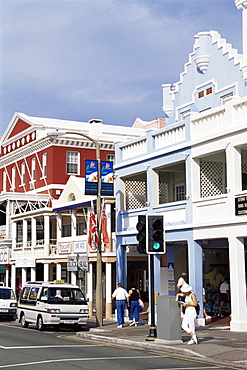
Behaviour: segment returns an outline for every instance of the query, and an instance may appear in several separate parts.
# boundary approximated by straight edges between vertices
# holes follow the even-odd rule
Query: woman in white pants
[[[185,307],[185,312],[182,319],[182,326],[183,330],[187,332],[190,336],[191,337],[188,343],[186,343],[190,345],[193,344],[198,344],[198,340],[196,335],[195,332],[195,320],[197,315],[196,312],[196,307],[198,303],[197,300],[196,296],[192,291],[192,287],[188,284],[184,284],[181,289],[181,294],[182,292],[185,296],[185,302],[183,303],[184,309]],[[178,298],[180,294],[179,292],[176,297],[176,301],[178,301]]]

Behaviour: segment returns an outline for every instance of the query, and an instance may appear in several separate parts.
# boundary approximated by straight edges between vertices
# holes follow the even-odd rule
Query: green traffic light
[[[153,244],[153,248],[154,250],[158,250],[160,247],[160,243],[157,242]]]

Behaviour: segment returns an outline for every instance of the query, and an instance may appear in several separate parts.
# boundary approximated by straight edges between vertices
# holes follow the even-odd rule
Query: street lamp
[[[97,258],[97,262],[96,267],[97,265],[96,278],[96,326],[103,326],[103,310],[102,281],[102,266],[101,243],[101,174],[100,151],[100,146],[98,141],[83,133],[79,132],[73,132],[56,129],[47,133],[48,136],[61,136],[67,134],[73,134],[82,136],[91,141],[95,144],[96,150],[96,158],[98,165],[98,175],[97,182],[98,186],[96,207],[97,213],[98,238]]]

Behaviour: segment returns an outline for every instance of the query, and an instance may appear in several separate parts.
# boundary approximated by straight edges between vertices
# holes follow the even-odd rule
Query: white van
[[[0,285],[0,317],[6,317],[11,320],[16,320],[17,302],[16,297],[14,292],[11,288]]]
[[[39,331],[44,330],[46,325],[52,325],[54,326],[62,324],[72,325],[76,328],[81,325],[87,323],[88,317],[88,306],[84,295],[78,286],[67,283],[61,280],[57,280],[52,282],[27,282],[23,288],[20,295],[18,304],[17,313],[19,321],[24,328],[28,327],[29,323],[36,324]]]

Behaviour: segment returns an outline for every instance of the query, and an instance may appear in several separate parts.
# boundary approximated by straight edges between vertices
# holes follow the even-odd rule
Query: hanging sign
[[[113,162],[105,161],[101,161],[101,195],[104,196],[112,196],[114,195],[113,180]]]
[[[98,195],[98,162],[93,160],[85,160],[85,195]],[[113,179],[113,162],[107,161],[100,161],[101,171],[101,196],[114,196]]]
[[[97,161],[89,160],[85,160],[85,195],[97,195],[98,191],[98,163]]]

